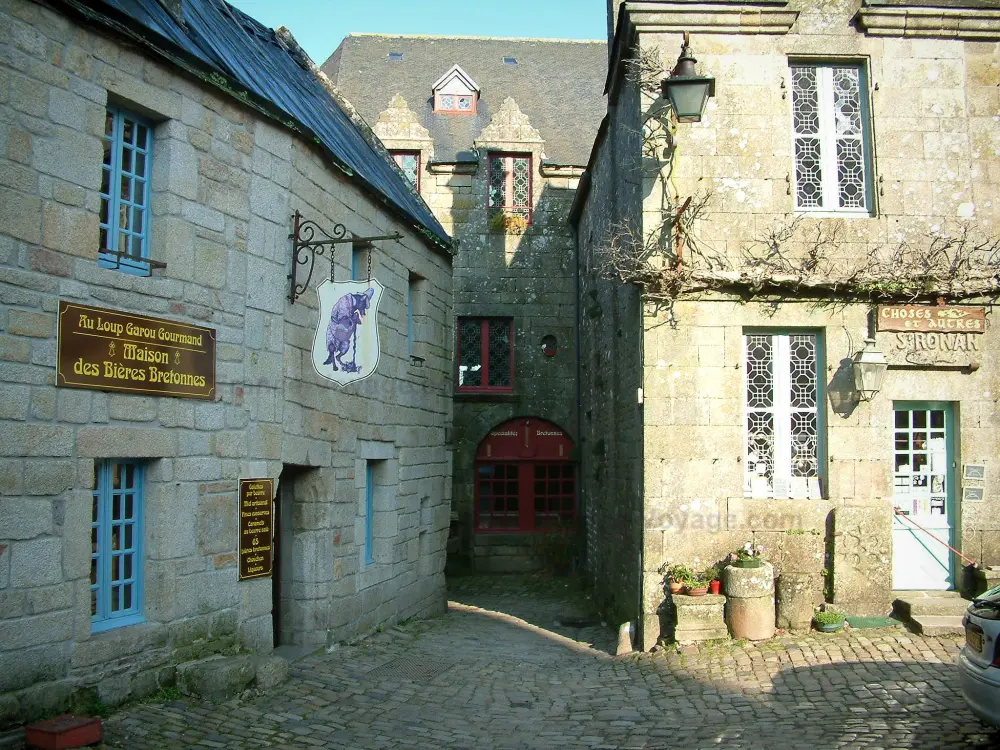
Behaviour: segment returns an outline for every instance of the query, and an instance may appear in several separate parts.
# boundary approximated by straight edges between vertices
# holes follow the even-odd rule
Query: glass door
[[[951,552],[947,545],[954,545],[954,485],[953,412],[950,404],[895,402],[894,408],[893,495],[893,589],[935,590],[952,588],[954,580]]]

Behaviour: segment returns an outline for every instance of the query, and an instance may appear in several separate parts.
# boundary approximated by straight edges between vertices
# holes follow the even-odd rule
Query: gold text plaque
[[[60,299],[58,329],[57,386],[72,387],[155,395],[208,399],[214,399],[216,384],[216,342],[214,329],[145,316],[88,306]]]
[[[271,478],[239,479],[239,580],[243,580],[270,576],[272,572],[273,558],[273,481]]]
[[[984,307],[939,306],[899,304],[901,305],[879,305],[877,312],[877,330],[895,332],[962,333],[985,333],[986,328]]]

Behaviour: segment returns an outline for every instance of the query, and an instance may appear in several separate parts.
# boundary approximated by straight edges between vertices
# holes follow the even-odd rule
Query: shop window
[[[420,187],[420,151],[392,151],[391,155],[406,177],[419,193]]]
[[[818,333],[762,333],[747,333],[744,337],[745,371],[745,406],[746,410],[744,459],[745,473],[745,497],[813,499],[822,497],[820,484],[822,475],[821,450],[822,405],[821,390],[822,359]]]
[[[574,444],[559,427],[543,420],[523,418],[504,423],[494,428],[478,447],[475,465],[475,529],[482,533],[519,533],[548,532],[569,527],[576,523],[576,468],[570,459]]]
[[[502,213],[511,216],[520,216],[530,225],[532,217],[531,204],[532,188],[531,155],[491,154],[489,158],[489,170],[488,208],[491,214]]]
[[[144,619],[142,615],[142,525],[144,485],[144,467],[136,462],[102,461],[95,464],[95,478],[92,505],[91,541],[92,545],[90,580],[92,628],[95,632],[140,622]]]
[[[150,198],[149,184],[152,162],[152,125],[142,118],[115,106],[107,106],[103,147],[104,152],[100,193],[99,264],[104,267],[113,268],[136,275],[149,275]]]
[[[794,145],[795,207],[802,211],[870,212],[871,161],[868,137],[870,126],[867,110],[867,86],[864,68],[860,65],[812,64],[792,64],[791,68]]]
[[[458,318],[458,387],[460,391],[513,391],[513,324],[511,318]]]

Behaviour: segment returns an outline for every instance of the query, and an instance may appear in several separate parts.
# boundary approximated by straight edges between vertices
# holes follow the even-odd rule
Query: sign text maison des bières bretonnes
[[[58,328],[57,385],[61,386],[133,393],[206,399],[214,399],[216,382],[216,338],[214,329],[145,316],[88,306],[60,299]]]

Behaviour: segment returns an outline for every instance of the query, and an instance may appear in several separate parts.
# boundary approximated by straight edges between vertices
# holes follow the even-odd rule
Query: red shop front
[[[574,444],[562,428],[548,421],[532,418],[518,418],[494,427],[478,447],[475,464],[475,526],[477,533],[510,533],[543,532],[574,524],[576,519],[576,468],[571,458]]]

